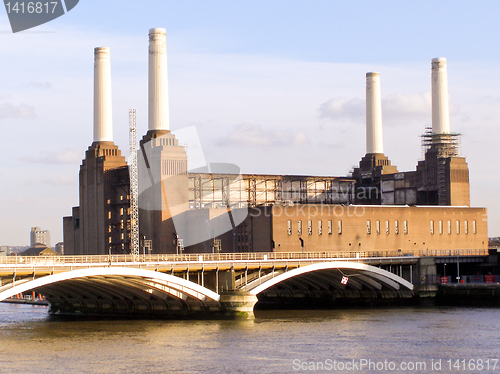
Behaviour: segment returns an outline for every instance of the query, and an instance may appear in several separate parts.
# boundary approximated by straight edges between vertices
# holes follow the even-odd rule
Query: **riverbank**
[[[11,298],[0,301],[3,303],[19,304],[38,305],[47,306],[50,304],[46,301],[44,300],[40,300],[20,299],[14,299]]]
[[[492,306],[496,307],[500,306],[500,284],[441,284],[438,288],[435,298],[434,297],[436,305],[443,306]]]

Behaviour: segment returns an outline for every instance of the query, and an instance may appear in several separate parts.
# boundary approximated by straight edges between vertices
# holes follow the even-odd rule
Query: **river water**
[[[461,308],[413,307],[378,309],[323,310],[303,311],[256,311],[256,319],[235,321],[92,320],[72,320],[49,317],[46,307],[0,303],[0,373],[172,373],[292,373],[296,372],[419,373],[500,373],[500,308]]]

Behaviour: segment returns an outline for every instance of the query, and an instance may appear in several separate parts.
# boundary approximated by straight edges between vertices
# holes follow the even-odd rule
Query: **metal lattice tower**
[[[130,245],[131,255],[139,255],[139,223],[138,200],[138,178],[137,155],[137,134],[136,113],[136,109],[129,109],[129,158],[128,162],[129,166],[130,186],[130,220],[131,224]]]

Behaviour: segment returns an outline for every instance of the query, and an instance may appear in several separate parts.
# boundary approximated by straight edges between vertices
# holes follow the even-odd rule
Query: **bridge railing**
[[[399,250],[385,251],[370,251],[320,252],[273,252],[265,253],[261,252],[227,253],[182,254],[180,255],[172,254],[132,255],[104,255],[70,256],[14,256],[0,257],[0,265],[47,265],[55,267],[61,265],[65,266],[72,265],[97,265],[154,262],[184,262],[237,261],[253,261],[331,259],[351,259],[381,257],[434,257],[481,256],[488,255],[488,249],[456,249],[454,250],[425,250],[403,251]]]

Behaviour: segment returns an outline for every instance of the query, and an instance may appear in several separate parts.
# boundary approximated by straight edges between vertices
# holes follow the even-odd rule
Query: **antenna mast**
[[[131,225],[130,242],[131,255],[139,255],[139,225],[138,202],[138,179],[137,156],[137,134],[136,113],[136,109],[129,109],[129,168],[130,188],[130,221]]]

